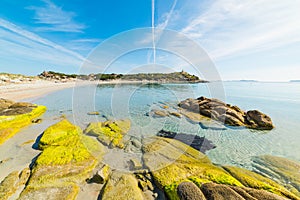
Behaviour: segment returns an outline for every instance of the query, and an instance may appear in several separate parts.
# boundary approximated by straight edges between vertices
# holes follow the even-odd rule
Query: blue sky
[[[223,80],[242,79],[252,79],[270,81],[285,81],[293,79],[300,79],[300,1],[290,0],[262,0],[250,1],[228,0],[155,0],[154,25],[157,29],[168,29],[177,31],[196,41],[210,56]],[[51,70],[69,73],[76,73],[80,71],[80,67],[86,58],[97,46],[115,35],[128,30],[152,26],[152,0],[101,0],[95,1],[71,0],[1,0],[0,5],[0,71],[5,72],[34,75],[46,70]],[[153,50],[141,50],[123,56],[113,64],[108,72],[159,71],[150,67],[141,67],[153,62]],[[161,51],[157,51],[155,63],[162,64],[173,71],[184,69],[192,72],[191,68],[187,62],[177,56]]]

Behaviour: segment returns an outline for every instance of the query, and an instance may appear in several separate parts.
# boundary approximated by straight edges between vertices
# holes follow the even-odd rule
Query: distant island
[[[179,72],[167,73],[148,73],[126,74],[119,74],[113,73],[107,74],[103,73],[83,75],[84,74],[67,74],[58,72],[50,71],[43,71],[42,73],[36,76],[27,76],[19,74],[0,73],[0,85],[8,84],[29,83],[41,80],[56,82],[72,82],[77,80],[88,81],[119,81],[117,80],[124,81],[140,82],[163,83],[205,83],[209,81],[200,79],[199,77],[188,73],[184,71]]]
[[[259,82],[256,80],[228,80],[225,82]]]
[[[81,80],[98,81],[122,80],[127,81],[144,81],[164,83],[199,83],[203,82],[204,83],[209,81],[202,80],[198,77],[194,75],[192,75],[184,71],[179,72],[167,73],[149,73],[127,74],[117,74],[113,73],[109,74],[101,74],[103,73],[85,75],[67,74],[50,71],[45,71],[38,75],[39,78],[49,80],[65,81],[77,79]]]
[[[290,80],[290,82],[300,82],[300,80]]]

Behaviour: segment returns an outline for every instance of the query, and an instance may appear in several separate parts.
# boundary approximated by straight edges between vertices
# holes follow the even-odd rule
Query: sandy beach
[[[98,81],[87,81],[81,80],[65,82],[59,82],[43,80],[37,80],[37,81],[22,83],[11,83],[3,85],[0,85],[0,98],[9,99],[9,100],[18,101],[31,98],[37,98],[59,90],[86,85],[107,84],[137,84],[158,83],[164,83],[166,82],[152,81],[143,80],[145,81],[129,80],[120,80]]]
[[[1,85],[0,88],[0,97],[2,98],[9,99],[15,101],[19,101],[23,99],[38,97],[42,96],[55,91],[67,88],[70,88],[75,86],[76,82],[69,82],[63,83],[61,82],[57,83],[50,81],[36,81],[36,82],[20,84],[13,84]]]

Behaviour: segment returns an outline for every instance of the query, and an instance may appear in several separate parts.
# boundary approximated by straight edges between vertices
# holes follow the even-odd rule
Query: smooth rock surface
[[[177,188],[177,193],[180,199],[181,200],[206,200],[205,196],[204,195],[200,189],[192,182],[183,182],[179,184]]]

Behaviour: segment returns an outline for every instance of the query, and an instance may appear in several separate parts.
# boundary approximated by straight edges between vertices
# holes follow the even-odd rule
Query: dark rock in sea
[[[263,113],[257,110],[250,110],[252,111],[248,111],[246,114],[247,121],[250,123],[253,128],[258,129],[263,129],[270,130],[274,127],[272,123],[271,118]]]
[[[179,184],[177,188],[177,193],[180,199],[181,200],[206,200],[206,199],[204,195],[198,187],[192,182],[183,182]]]
[[[160,130],[157,135],[158,136],[162,137],[175,139],[180,141],[198,150],[203,153],[204,153],[209,150],[216,148],[216,146],[209,140],[204,137],[200,137],[200,136],[182,133],[171,132],[171,131]]]
[[[204,97],[200,97],[197,99],[192,99],[190,98],[180,102],[178,106],[185,110],[190,111],[199,115],[211,118],[212,119],[221,122],[230,126],[243,126],[254,129],[265,130],[270,130],[274,128],[273,124],[270,117],[265,114],[261,113],[260,111],[254,110],[246,112],[242,110],[238,107],[227,104],[217,99],[211,99]]]
[[[32,123],[41,123],[43,121],[41,120],[43,119],[40,118],[32,120]]]

